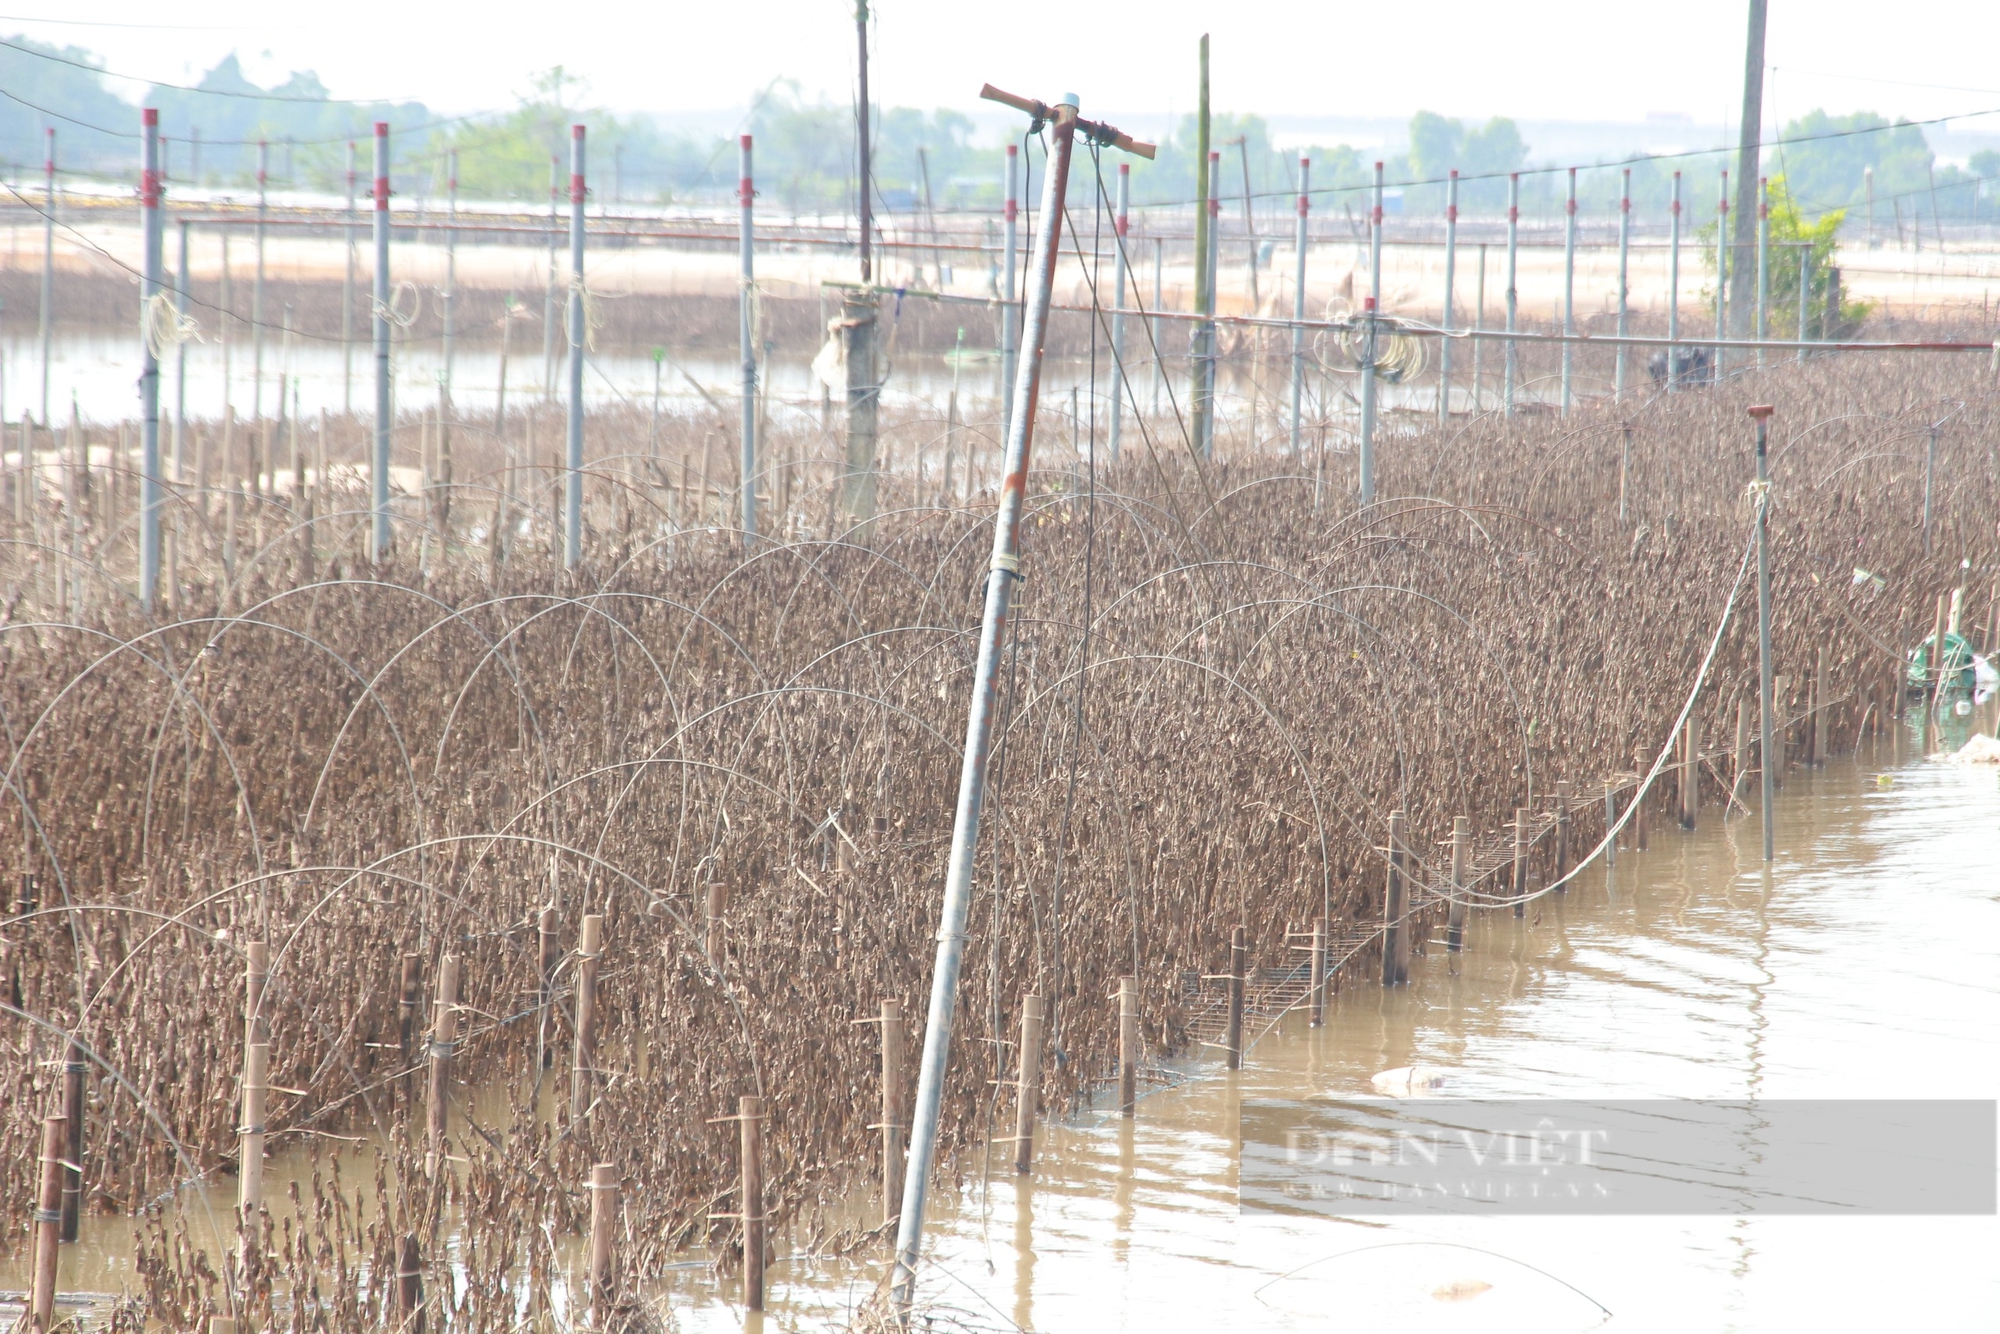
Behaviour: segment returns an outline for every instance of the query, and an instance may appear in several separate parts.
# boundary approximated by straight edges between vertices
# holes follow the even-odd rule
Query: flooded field
[[[1143,1096],[1135,1120],[1093,1112],[1050,1125],[1033,1178],[1015,1178],[1006,1145],[959,1165],[963,1183],[939,1216],[923,1296],[947,1327],[1062,1331],[1185,1328],[1194,1309],[1210,1327],[1315,1330],[1394,1320],[1400,1328],[1562,1331],[1885,1327],[1918,1308],[1950,1328],[1974,1328],[2000,1304],[2000,1219],[1984,1218],[1700,1218],[1298,1219],[1240,1215],[1236,1195],[1237,1106],[1246,1098],[1368,1095],[1372,1073],[1406,1064],[1434,1067],[1448,1080],[1435,1096],[1629,1098],[1991,1098],[2000,1092],[1994,1033],[2000,1017],[2000,789],[1994,769],[1910,757],[1914,732],[1898,760],[1887,743],[1819,770],[1794,769],[1779,796],[1776,863],[1760,865],[1755,815],[1722,821],[1712,809],[1698,830],[1654,829],[1648,851],[1626,850],[1610,873],[1593,865],[1568,892],[1537,901],[1526,917],[1478,912],[1460,957],[1432,942],[1401,989],[1346,975],[1321,1030],[1294,1013],[1261,1038],[1238,1075],[1197,1059],[1180,1067],[1187,1080]],[[781,1245],[765,1315],[745,1316],[733,1276],[718,1279],[698,1252],[654,1289],[685,1330],[804,1329],[844,1323],[881,1276],[879,1251],[834,1258],[787,1254]],[[132,1287],[128,1219],[92,1218],[62,1258],[61,1290],[109,1293]],[[307,1164],[298,1149],[274,1156],[266,1175],[278,1194]],[[228,1232],[234,1189],[212,1189],[204,1202],[218,1236]],[[24,1256],[0,1266],[0,1288],[25,1286]]]

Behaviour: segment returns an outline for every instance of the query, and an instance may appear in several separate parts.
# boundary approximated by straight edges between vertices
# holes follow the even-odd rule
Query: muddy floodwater
[[[999,1150],[989,1176],[971,1162],[967,1188],[939,1201],[923,1295],[946,1327],[1070,1331],[1415,1329],[1494,1331],[1888,1329],[1911,1321],[1936,1329],[1993,1328],[2000,1308],[2000,1218],[1970,1217],[1299,1218],[1238,1213],[1236,1116],[1241,1099],[1370,1094],[1370,1075],[1395,1066],[1428,1065],[1447,1077],[1434,1097],[1713,1098],[1995,1098],[2000,1076],[2000,770],[1894,755],[1886,745],[1816,771],[1794,770],[1779,794],[1776,863],[1760,864],[1757,819],[1706,812],[1697,832],[1655,828],[1649,849],[1589,868],[1569,891],[1533,903],[1526,915],[1475,913],[1464,954],[1452,958],[1435,942],[1393,992],[1348,974],[1321,1030],[1292,1015],[1260,1039],[1238,1076],[1190,1061],[1188,1080],[1147,1094],[1134,1121],[1092,1112],[1049,1127],[1033,1180],[1017,1180]],[[879,1278],[880,1256],[782,1258],[771,1274],[770,1311],[746,1325],[733,1277],[716,1278],[698,1255],[660,1284],[682,1330],[805,1329],[841,1324]],[[92,1219],[63,1258],[62,1289],[112,1291],[131,1285],[127,1219]],[[20,1253],[0,1267],[0,1287],[26,1286]],[[300,1164],[280,1155],[269,1176],[281,1184]],[[230,1202],[220,1189],[208,1197],[220,1220]]]

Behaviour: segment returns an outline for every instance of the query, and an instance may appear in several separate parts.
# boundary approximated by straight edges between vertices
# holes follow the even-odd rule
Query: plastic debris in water
[[[1411,1066],[1382,1071],[1371,1077],[1371,1083],[1377,1091],[1394,1096],[1406,1096],[1412,1093],[1440,1087],[1446,1082],[1443,1072],[1427,1067]]]
[[[1888,790],[1893,786],[1893,776],[1889,774],[1885,773],[1877,776],[1876,782],[1878,789]]]
[[[1445,1284],[1435,1289],[1431,1294],[1434,1299],[1444,1302],[1460,1302],[1470,1300],[1492,1289],[1493,1285],[1477,1279],[1460,1279]]]

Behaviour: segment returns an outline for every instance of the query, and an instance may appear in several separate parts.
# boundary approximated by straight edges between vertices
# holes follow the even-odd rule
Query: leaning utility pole
[[[947,874],[898,1226],[891,1299],[905,1315],[911,1304],[922,1239],[929,1180],[935,1156],[979,834],[987,763],[994,728],[998,670],[1012,593],[1022,575],[1019,540],[1045,340],[1063,224],[1067,179],[1076,136],[1151,158],[1154,147],[1136,142],[1109,126],[1079,120],[1073,93],[1053,107],[985,86],[980,96],[1018,109],[1048,126],[1049,139],[1041,210],[1031,250],[1022,357],[1017,376],[987,580]]]
[[[1767,0],[1749,0],[1748,29],[1746,45],[1744,93],[1739,138],[1739,151],[1733,244],[1746,250],[1756,243],[1760,142]],[[1737,261],[1732,267],[1728,291],[1728,303],[1732,312],[1730,327],[1732,337],[1745,337],[1752,304],[1751,284],[1754,278],[1751,266]]]

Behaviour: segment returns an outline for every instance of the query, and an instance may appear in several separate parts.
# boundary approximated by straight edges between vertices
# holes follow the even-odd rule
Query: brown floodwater
[[[945,1327],[1063,1331],[1380,1328],[1499,1331],[1885,1329],[1911,1320],[1946,1329],[1995,1328],[2000,1314],[2000,1218],[1976,1217],[1299,1217],[1238,1212],[1236,1116],[1244,1098],[1369,1097],[1373,1073],[1418,1064],[1445,1074],[1437,1098],[1996,1098],[2000,1082],[2000,770],[1893,754],[1887,746],[1815,771],[1794,770],[1778,796],[1775,863],[1760,863],[1758,820],[1706,811],[1699,830],[1655,829],[1647,852],[1622,851],[1614,871],[1596,865],[1517,919],[1507,912],[1475,913],[1461,956],[1432,947],[1393,991],[1349,976],[1317,1031],[1295,1013],[1261,1036],[1238,1074],[1190,1061],[1186,1079],[1143,1096],[1135,1120],[1093,1112],[1047,1127],[1032,1179],[1017,1179],[1000,1151],[988,1176],[974,1161],[966,1190],[938,1197],[921,1296]],[[772,1271],[768,1313],[745,1320],[733,1277],[717,1279],[697,1255],[655,1285],[684,1331],[811,1329],[843,1324],[880,1278],[881,1256],[782,1258]],[[94,1219],[63,1256],[62,1288],[111,1293],[131,1286],[128,1220]],[[274,1198],[304,1157],[286,1153],[267,1170]],[[24,1287],[24,1255],[0,1265],[0,1288]],[[206,1199],[220,1225],[233,1198],[219,1189]]]

